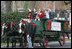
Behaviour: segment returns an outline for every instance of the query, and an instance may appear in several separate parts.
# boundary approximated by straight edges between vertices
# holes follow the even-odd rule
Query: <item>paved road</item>
[[[48,48],[71,48],[71,41],[66,41],[65,45],[64,46],[60,46],[59,42],[49,42],[48,44]],[[35,48],[39,48],[39,43],[34,43],[35,47],[34,45]],[[7,48],[3,46],[3,47],[0,48]],[[20,48],[18,45],[17,48]],[[11,47],[12,46],[8,47],[11,48]]]
[[[71,48],[71,41],[67,41],[67,43],[66,41],[64,46],[59,46],[61,45],[57,42],[49,43],[48,47],[53,48]]]
[[[59,42],[49,42],[48,44],[48,48],[71,48],[71,41],[67,41],[67,43],[66,41],[64,46],[60,46]],[[35,44],[38,45],[40,44]]]

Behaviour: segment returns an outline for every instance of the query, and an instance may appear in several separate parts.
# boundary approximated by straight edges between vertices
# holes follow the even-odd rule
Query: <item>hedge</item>
[[[26,18],[26,17],[28,13],[28,11],[24,12],[20,12],[16,11],[17,12],[9,12],[6,14],[1,14],[1,25],[7,21],[9,19],[11,21],[17,22],[22,18]]]

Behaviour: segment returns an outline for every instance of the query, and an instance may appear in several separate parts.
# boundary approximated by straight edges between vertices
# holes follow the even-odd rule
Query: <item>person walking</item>
[[[28,45],[28,48],[32,48],[32,28],[33,30],[32,26],[31,21],[32,20],[28,19],[28,23],[26,25],[26,32]]]

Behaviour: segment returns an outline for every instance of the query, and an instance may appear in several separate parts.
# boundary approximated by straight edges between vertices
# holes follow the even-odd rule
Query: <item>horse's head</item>
[[[1,36],[9,32],[10,31],[12,26],[13,26],[13,22],[12,21],[11,25],[9,21],[5,23],[2,25],[2,35]]]
[[[21,21],[19,24],[19,33],[24,33],[25,29],[25,27],[26,21],[22,20]]]
[[[5,22],[2,26],[2,32],[1,36],[2,36],[6,33],[4,33],[5,29],[8,29],[8,27],[6,23]]]

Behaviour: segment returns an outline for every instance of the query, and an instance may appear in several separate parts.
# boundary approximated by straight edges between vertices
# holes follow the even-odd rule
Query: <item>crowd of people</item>
[[[38,20],[46,18],[48,18],[49,20],[50,16],[49,18],[49,13],[51,10],[50,9],[42,10],[44,9],[40,10],[42,9],[37,10],[34,8],[33,12],[30,8],[29,11],[29,12],[26,18],[29,19]]]
[[[68,14],[66,10],[64,12],[64,10],[57,12],[52,12],[51,9],[48,8],[44,10],[45,9],[40,9],[36,10],[34,7],[34,10],[28,9],[29,11],[28,15],[25,17],[28,19],[38,20],[43,19],[54,19],[56,17],[64,17],[65,19],[66,21],[68,17]]]

